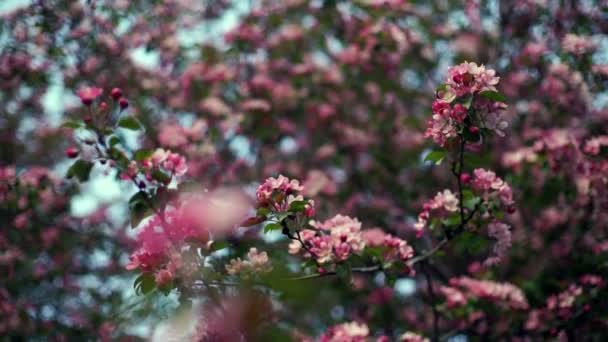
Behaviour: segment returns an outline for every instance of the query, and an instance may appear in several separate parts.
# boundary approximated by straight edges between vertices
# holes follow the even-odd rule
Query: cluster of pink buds
[[[82,103],[87,106],[91,106],[95,100],[97,100],[104,92],[102,88],[94,87],[86,87],[78,90],[78,95]],[[113,88],[111,91],[111,96],[114,100],[118,102],[121,109],[124,109],[128,107],[129,103],[127,99],[123,97],[123,91],[119,88]],[[101,110],[107,108],[107,104],[103,101],[100,105]]]
[[[503,131],[507,126],[507,121],[501,120],[499,112],[506,108],[503,96],[496,91],[496,86],[499,81],[499,77],[495,76],[495,71],[473,63],[466,62],[448,69],[448,77],[444,85],[440,86],[437,92],[437,97],[432,106],[433,115],[424,136],[430,137],[441,146],[445,146],[452,139],[460,135],[469,136],[467,140],[478,141],[482,129],[489,130],[503,136]]]
[[[286,212],[292,209],[296,209],[303,212],[306,217],[313,217],[315,214],[315,208],[313,200],[306,199],[298,193],[304,189],[298,180],[292,180],[280,174],[277,178],[271,177],[258,187],[256,194],[258,202],[258,208],[265,208],[273,212]],[[301,206],[301,208],[292,208],[294,206]]]

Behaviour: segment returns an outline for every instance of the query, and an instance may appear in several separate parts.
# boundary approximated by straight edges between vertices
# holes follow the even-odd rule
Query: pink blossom
[[[80,98],[83,104],[87,105],[91,105],[95,99],[96,99],[103,94],[103,89],[95,87],[85,87],[78,91],[78,95]]]
[[[450,279],[450,286],[459,288],[465,294],[466,298],[474,297],[493,301],[500,305],[510,307],[514,309],[526,310],[529,306],[523,291],[514,285],[509,283],[499,283],[488,280],[479,280],[463,276],[463,277]]]
[[[567,33],[562,40],[562,45],[563,49],[576,55],[582,55],[594,51],[597,47],[597,42],[593,41],[592,37],[578,35],[570,33]]]
[[[510,186],[500,178],[492,171],[479,168],[473,171],[474,176],[472,182],[473,188],[477,191],[482,192],[486,200],[496,196],[505,206],[511,206],[513,203],[513,195]]]
[[[233,259],[225,267],[228,273],[232,275],[242,274],[246,276],[257,273],[265,273],[271,271],[272,269],[271,263],[268,256],[266,252],[260,252],[255,248],[251,247],[248,253],[246,261],[239,258]]]
[[[586,142],[584,148],[584,152],[585,152],[592,155],[597,155],[600,153],[601,147],[608,146],[608,135],[600,135],[602,136],[597,136],[590,139]]]
[[[427,342],[431,341],[429,339],[422,336],[413,332],[407,332],[403,333],[399,338],[399,342]]]
[[[506,255],[508,251],[511,246],[511,237],[510,226],[504,223],[498,221],[494,221],[489,224],[488,229],[488,235],[496,240],[496,241],[492,249],[494,254],[483,263],[487,266],[495,265],[501,261]]]
[[[266,202],[270,200],[272,195],[275,191],[284,193],[285,195],[300,191],[304,189],[300,184],[298,180],[292,180],[280,174],[277,178],[270,177],[262,184],[258,188],[256,192],[256,196],[260,202]]]
[[[324,334],[320,338],[320,342],[364,342],[369,335],[369,330],[368,326],[364,323],[352,322],[344,323],[332,327]]]
[[[478,66],[476,63],[468,62],[463,63],[449,68],[446,83],[457,96],[461,96],[475,93],[486,90],[496,90],[495,86],[499,83],[499,77],[495,76],[495,71],[491,69],[486,69],[484,65]]]

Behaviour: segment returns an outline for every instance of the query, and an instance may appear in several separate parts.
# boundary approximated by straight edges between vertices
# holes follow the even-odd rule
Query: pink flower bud
[[[479,128],[475,126],[471,126],[470,128],[469,126],[469,131],[474,134],[480,133],[479,132]]]
[[[462,173],[464,174],[461,174],[460,178],[463,183],[466,184],[470,183],[472,176],[471,175],[467,173]]]
[[[111,95],[114,100],[117,100],[121,98],[123,94],[122,90],[119,88],[113,88],[111,91]]]
[[[127,108],[129,104],[128,100],[124,98],[120,98],[119,103],[121,109],[123,109]]]
[[[77,157],[79,153],[79,151],[77,148],[73,147],[68,147],[65,152],[68,158],[72,158],[72,159]]]

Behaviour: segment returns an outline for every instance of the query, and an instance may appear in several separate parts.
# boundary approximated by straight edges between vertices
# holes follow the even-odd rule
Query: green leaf
[[[132,196],[129,201],[130,217],[130,221],[132,228],[137,227],[142,220],[149,216],[154,215],[154,210],[149,206],[148,197],[147,193],[143,191],[139,191],[139,192]]]
[[[75,162],[67,171],[67,178],[77,177],[80,182],[84,182],[88,180],[91,171],[94,164],[91,162],[80,159]]]
[[[120,138],[119,138],[116,136],[111,136],[109,139],[109,144],[110,146],[114,146],[120,143]]]
[[[137,202],[130,207],[130,223],[132,228],[136,228],[140,223],[144,219],[154,214],[154,210],[150,208],[146,203],[141,202]]]
[[[108,149],[108,153],[111,157],[113,159],[118,163],[121,167],[126,168],[130,162],[129,158],[127,158],[124,152],[113,146]]]
[[[138,130],[142,128],[142,127],[138,120],[132,117],[128,116],[120,119],[117,124],[120,127],[131,130]]]
[[[270,210],[266,207],[259,207],[257,211],[257,216],[265,217],[272,212]]]
[[[307,203],[308,205],[308,201],[295,201],[290,204],[289,211],[296,212],[303,212],[306,208]]]
[[[71,128],[75,129],[84,127],[84,123],[81,121],[72,120],[64,122],[61,126],[63,128]]]
[[[228,242],[224,241],[213,241],[210,247],[210,251],[213,252],[227,248],[229,246]]]
[[[433,151],[426,155],[424,161],[430,161],[434,163],[436,165],[440,165],[443,160],[447,155],[447,153],[448,152],[439,150],[440,151]]]
[[[352,277],[352,269],[350,265],[351,264],[345,263],[344,264],[338,265],[336,269],[336,273],[339,278],[349,284],[351,283]]]
[[[472,103],[473,97],[474,96],[467,96],[457,100],[467,109],[469,109]]]
[[[272,214],[277,221],[281,222],[291,214],[290,212],[276,212]]]
[[[485,97],[494,101],[503,102],[507,102],[507,97],[502,94],[496,91],[487,90],[485,91],[479,93],[479,94]]]
[[[151,157],[154,151],[142,149],[135,152],[134,157],[135,160],[138,161],[142,161]]]
[[[269,223],[264,226],[264,233],[266,233],[277,230],[282,230],[283,228],[284,227],[280,224],[276,223]]]
[[[144,191],[138,191],[137,193],[132,196],[129,200],[129,205],[132,205],[138,202],[143,202],[145,203],[148,199],[148,194]]]
[[[447,226],[455,226],[460,224],[461,223],[461,219],[459,215],[460,214],[455,214],[446,219],[442,220],[442,223]]]
[[[158,169],[154,169],[152,172],[152,177],[159,182],[165,184],[167,184],[171,182],[171,176],[166,174],[166,173]]]
[[[156,287],[154,276],[152,273],[143,273],[135,280],[134,285],[135,290],[137,295],[146,295],[152,292]]]
[[[481,202],[481,198],[474,195],[474,193],[470,190],[464,190],[463,193],[463,206],[469,209],[474,209],[477,204]]]
[[[447,84],[440,84],[436,89],[437,92],[443,92],[448,90],[449,89]]]

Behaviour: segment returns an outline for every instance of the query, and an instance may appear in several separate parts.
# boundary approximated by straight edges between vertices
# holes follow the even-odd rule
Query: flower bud
[[[123,94],[122,90],[119,88],[113,88],[111,91],[111,95],[114,100],[117,100],[121,98]]]
[[[67,151],[65,151],[68,158],[75,158],[79,155],[79,151],[77,148],[73,147],[70,147],[65,150]]]
[[[121,109],[123,109],[127,108],[129,104],[128,100],[124,98],[120,98],[119,103]]]
[[[470,128],[469,126],[469,131],[474,134],[480,133],[479,132],[479,128],[476,126],[471,126]]]
[[[472,176],[471,175],[467,173],[462,173],[464,174],[461,174],[460,178],[463,183],[466,184],[470,183]]]

